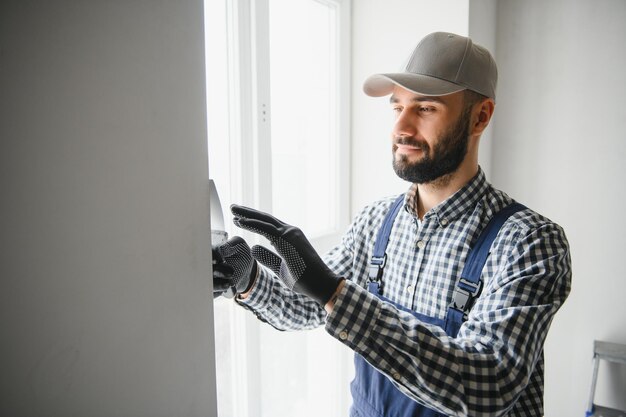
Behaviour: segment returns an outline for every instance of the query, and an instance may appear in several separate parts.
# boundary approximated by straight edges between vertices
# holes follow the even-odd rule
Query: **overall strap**
[[[459,280],[455,289],[452,303],[449,308],[448,315],[459,316],[464,319],[471,308],[473,303],[480,293],[482,289],[482,284],[481,275],[483,268],[490,253],[491,246],[501,227],[508,218],[515,213],[526,208],[525,206],[519,203],[514,203],[502,209],[492,217],[477,239],[468,256]]]
[[[465,320],[468,312],[482,289],[481,273],[489,255],[491,246],[501,227],[508,218],[515,213],[527,207],[519,203],[514,203],[502,209],[492,217],[481,233],[468,256],[453,296],[453,301],[448,310],[448,317],[454,321]],[[368,289],[374,294],[382,294],[382,284],[381,280],[387,257],[385,253],[394,221],[404,201],[404,194],[400,194],[396,199],[389,210],[378,233],[370,263]]]
[[[395,218],[396,218],[404,200],[404,194],[400,194],[396,199],[387,213],[379,230],[375,244],[372,257],[370,262],[369,275],[369,290],[376,294],[381,294],[381,284],[380,280],[382,276],[384,267],[386,262],[386,249],[389,239]]]

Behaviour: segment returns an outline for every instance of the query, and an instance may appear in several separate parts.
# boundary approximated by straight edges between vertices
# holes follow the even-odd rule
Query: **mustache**
[[[419,140],[412,136],[396,136],[398,137],[394,137],[393,142],[394,145],[407,145],[417,147],[424,149],[428,149],[429,148],[428,144],[424,141]]]

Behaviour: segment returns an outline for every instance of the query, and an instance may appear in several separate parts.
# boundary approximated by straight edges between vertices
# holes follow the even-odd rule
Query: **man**
[[[354,401],[350,416],[541,416],[543,412],[543,346],[551,320],[570,292],[571,272],[568,243],[561,227],[517,203],[487,182],[477,160],[480,137],[490,121],[495,108],[496,64],[488,51],[467,38],[446,32],[427,35],[414,51],[403,73],[374,75],[366,80],[363,90],[370,96],[388,96],[396,117],[392,132],[393,167],[397,175],[413,184],[404,196],[382,199],[361,210],[340,243],[321,260],[300,230],[257,210],[233,205],[234,224],[266,236],[281,257],[258,245],[250,250],[241,238],[234,238],[213,252],[218,261],[213,283],[218,293],[230,287],[238,302],[255,312],[259,318],[280,329],[304,329],[324,325],[328,333],[355,351],[356,376],[351,388]]]

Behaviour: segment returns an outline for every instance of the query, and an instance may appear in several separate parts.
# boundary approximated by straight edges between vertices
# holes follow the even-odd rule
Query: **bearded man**
[[[262,320],[281,330],[307,329],[324,325],[328,333],[355,352],[356,377],[351,385],[353,400],[350,417],[468,416],[543,416],[543,346],[551,321],[569,294],[571,282],[571,264],[567,240],[561,227],[489,185],[478,163],[479,141],[494,112],[497,68],[490,53],[467,37],[439,32],[426,36],[415,49],[403,73],[377,74],[365,80],[364,93],[377,97],[389,95],[395,119],[391,134],[393,167],[398,176],[412,183],[406,194],[385,198],[368,205],[358,214],[340,243],[322,258],[318,256],[301,231],[263,212],[236,205],[231,207],[236,225],[267,237],[278,254],[258,246],[251,248],[238,236],[215,249],[214,296],[227,291]]]

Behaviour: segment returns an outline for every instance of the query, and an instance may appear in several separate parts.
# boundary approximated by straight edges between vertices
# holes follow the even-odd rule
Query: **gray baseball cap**
[[[413,52],[404,71],[400,73],[390,73],[373,75],[366,79],[363,86],[364,91],[368,96],[378,97],[390,94],[393,90],[394,86],[398,85],[417,94],[437,96],[450,94],[467,89],[474,91],[495,100],[495,93],[497,81],[497,67],[494,59],[487,49],[479,45],[473,43],[471,39],[456,34],[441,32],[436,32],[428,35],[422,39]]]

